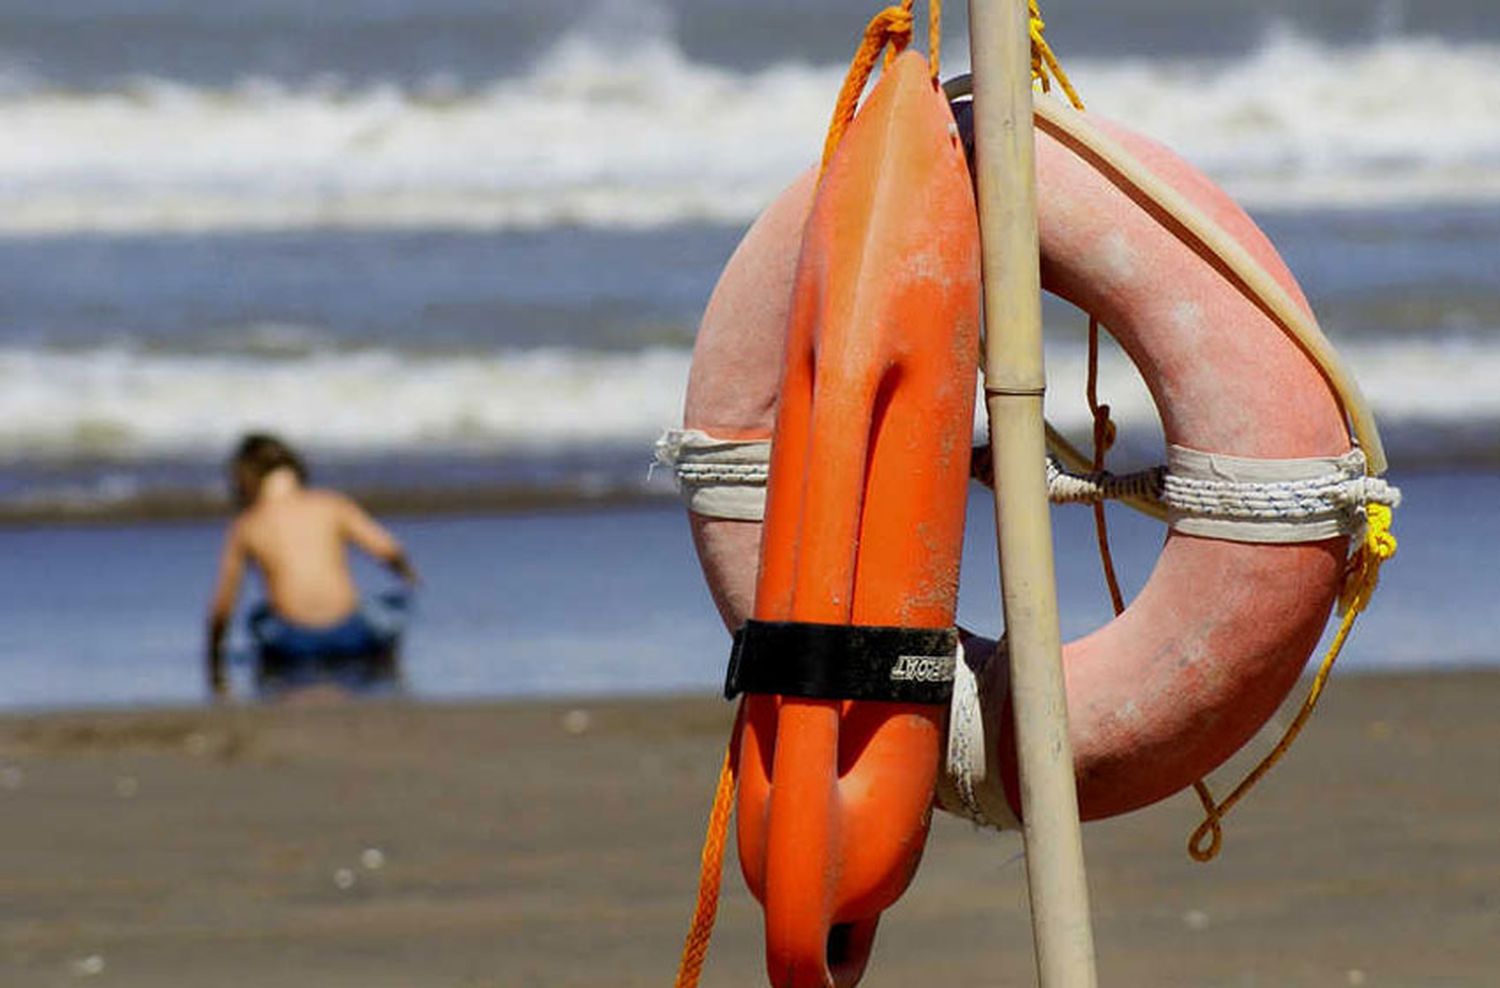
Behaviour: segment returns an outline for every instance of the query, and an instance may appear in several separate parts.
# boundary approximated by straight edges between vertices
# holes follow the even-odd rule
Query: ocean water
[[[127,517],[159,504],[211,506],[222,498],[221,460],[243,430],[275,429],[306,449],[319,479],[371,497],[500,505],[542,499],[593,506],[602,495],[666,495],[666,477],[647,471],[651,439],[678,420],[695,324],[720,268],[754,214],[817,155],[838,82],[873,4],[659,0],[409,0],[190,4],[183,0],[0,1],[0,487],[0,518]],[[1173,146],[1241,199],[1279,247],[1379,413],[1397,480],[1459,504],[1457,472],[1489,485],[1500,460],[1500,18],[1490,0],[1220,0],[1051,0],[1048,35],[1091,107]],[[80,561],[98,549],[123,560],[180,550],[183,579],[144,638],[179,656],[196,553],[212,551],[205,528],[42,528],[1,534],[0,580],[34,608],[0,600],[33,642],[96,632],[67,622],[67,598],[32,599],[57,558],[71,586],[107,597],[130,570],[94,570]],[[1049,304],[1049,418],[1076,437],[1087,435],[1080,317]],[[434,634],[413,674],[424,693],[503,688],[453,656],[483,646],[452,631],[436,592],[415,634]],[[1155,412],[1127,362],[1106,351],[1100,385],[1122,428],[1121,463],[1159,458]],[[944,72],[968,68],[963,9],[950,4]],[[504,542],[502,522],[416,522],[415,534],[455,530]],[[78,668],[79,699],[134,696],[125,685],[90,693],[98,668]],[[658,652],[657,686],[694,682]],[[67,691],[38,686],[13,702],[61,702]],[[175,672],[140,696],[177,698]],[[445,570],[468,572],[463,552],[438,549]],[[664,537],[651,553],[686,557],[687,544]],[[558,689],[591,689],[589,678],[563,677]],[[1452,507],[1429,516],[1471,523]],[[635,606],[676,610],[627,593]],[[578,580],[601,578],[575,559]],[[1473,658],[1469,646],[1435,658]]]
[[[471,502],[541,488],[560,498],[642,489],[649,441],[677,419],[695,323],[719,269],[750,219],[817,151],[836,87],[870,5],[625,0],[304,4],[267,0],[210,8],[175,0],[90,0],[51,6],[0,0],[0,370],[0,514],[99,509],[218,497],[222,455],[244,429],[275,428],[308,448],[324,480],[371,493],[461,489]],[[1050,35],[1091,106],[1175,147],[1243,200],[1279,245],[1382,416],[1397,469],[1500,461],[1500,19],[1485,0],[1283,3],[1077,0],[1049,5]],[[1051,307],[1054,422],[1082,435],[1080,319]],[[1133,449],[1151,453],[1156,417],[1128,364],[1106,360],[1104,385]],[[967,67],[962,10],[950,14],[945,66]]]
[[[445,700],[506,697],[590,697],[669,692],[710,692],[721,688],[730,641],[702,584],[683,511],[673,503],[601,510],[392,519],[425,578],[405,642],[403,664],[407,689],[415,698]],[[198,703],[205,697],[202,652],[203,614],[221,531],[217,524],[188,522],[0,529],[0,690],[0,709]],[[1337,676],[1395,669],[1439,670],[1495,663],[1500,614],[1493,606],[1493,581],[1483,579],[1500,539],[1500,516],[1486,509],[1500,498],[1500,474],[1425,472],[1406,482],[1407,504],[1397,516],[1400,549],[1339,662]],[[1065,639],[1081,636],[1110,619],[1109,600],[1099,569],[1090,511],[1077,505],[1054,508],[1061,618]],[[993,637],[1000,628],[992,507],[988,494],[975,487],[970,502],[959,610],[959,623]],[[1117,567],[1127,595],[1143,586],[1161,546],[1161,526],[1117,507],[1109,515]],[[242,663],[230,669],[237,692],[248,696],[249,669]],[[371,591],[388,579],[365,564],[358,575]],[[245,657],[244,629],[234,629],[230,651]],[[1454,515],[1467,518],[1461,538],[1452,533]]]

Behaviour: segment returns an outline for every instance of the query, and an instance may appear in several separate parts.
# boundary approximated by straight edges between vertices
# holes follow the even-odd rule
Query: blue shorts
[[[256,683],[264,693],[324,683],[360,690],[396,683],[399,678],[396,660],[400,637],[406,621],[409,598],[403,593],[390,593],[366,599],[355,612],[341,622],[327,627],[308,627],[285,620],[266,603],[259,604],[248,613],[247,624],[258,655]]]

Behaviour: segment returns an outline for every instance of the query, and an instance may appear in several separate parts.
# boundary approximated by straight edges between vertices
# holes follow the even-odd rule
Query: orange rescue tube
[[[953,626],[963,529],[976,370],[979,251],[975,209],[964,154],[951,113],[922,56],[908,51],[886,71],[844,137],[817,188],[804,227],[796,209],[772,213],[748,238],[752,244],[772,233],[802,237],[794,274],[783,257],[750,278],[793,275],[753,617],[760,622],[950,631]],[[747,695],[739,760],[738,845],[744,878],[765,909],[767,969],[773,984],[790,988],[854,984],[863,972],[880,914],[905,890],[927,839],[946,705],[761,694]],[[740,392],[744,380],[709,383],[698,373],[689,399],[688,425],[753,437],[770,409],[763,391],[749,405],[705,417],[697,399],[726,385]],[[717,544],[747,548],[753,527],[712,531],[695,524],[709,567]],[[733,360],[734,341],[710,334],[702,344]],[[770,380],[763,361],[739,365],[761,386]],[[740,593],[716,594],[728,616],[744,603]],[[751,291],[739,303],[777,308],[775,300]],[[731,286],[717,294],[712,307],[726,307]]]

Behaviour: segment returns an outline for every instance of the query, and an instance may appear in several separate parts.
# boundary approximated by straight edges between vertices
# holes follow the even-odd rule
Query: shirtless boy
[[[217,698],[228,694],[222,647],[247,561],[259,569],[268,599],[265,607],[251,617],[252,631],[265,647],[270,637],[279,637],[292,652],[347,654],[389,646],[392,637],[365,614],[348,564],[347,547],[350,542],[384,564],[408,584],[415,584],[417,577],[398,541],[348,497],[334,491],[306,487],[307,470],[297,454],[274,436],[255,434],[244,437],[229,465],[231,486],[239,512],[226,533],[208,624],[207,669],[210,688]]]

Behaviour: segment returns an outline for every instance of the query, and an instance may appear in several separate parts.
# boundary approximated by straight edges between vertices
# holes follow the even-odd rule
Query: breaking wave
[[[626,352],[563,348],[424,355],[385,347],[315,351],[306,355],[170,353],[121,346],[83,350],[0,347],[0,461],[121,461],[166,457],[217,460],[239,434],[252,428],[280,431],[311,448],[359,455],[396,453],[539,454],[609,448],[638,448],[644,465],[649,444],[662,428],[679,422],[690,352],[673,346]],[[1447,435],[1463,440],[1454,457],[1480,437],[1492,447],[1500,430],[1500,339],[1451,336],[1431,339],[1393,338],[1343,344],[1340,348],[1388,431],[1421,432],[1425,459],[1442,458],[1443,450],[1429,445]],[[1082,399],[1085,359],[1081,344],[1065,342],[1049,348],[1049,418],[1062,429],[1085,435],[1090,421]],[[1101,367],[1100,392],[1126,430],[1156,422],[1149,396],[1126,358],[1107,348]]]
[[[291,86],[259,77],[222,90],[145,78],[118,92],[71,92],[11,79],[0,93],[0,234],[310,227],[423,227],[650,226],[687,222],[744,222],[816,156],[843,66],[788,64],[747,72],[691,61],[665,32],[621,50],[584,33],[563,38],[529,70],[475,87],[437,76],[423,85],[345,84],[334,78]],[[1402,36],[1344,48],[1279,31],[1239,59],[1068,59],[1068,66],[1092,108],[1152,135],[1181,151],[1250,205],[1272,209],[1308,203],[1362,205],[1500,198],[1500,45]]]

